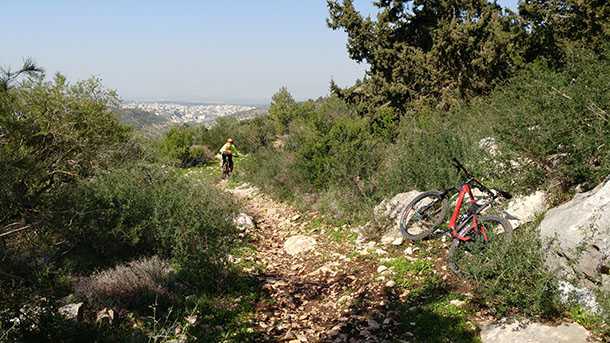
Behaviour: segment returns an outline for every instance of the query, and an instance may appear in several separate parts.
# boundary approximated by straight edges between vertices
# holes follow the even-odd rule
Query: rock
[[[586,329],[579,325],[574,323],[566,323],[556,326],[539,323],[523,322],[516,321],[512,323],[494,323],[481,326],[481,341],[484,343],[511,343],[515,342],[532,343],[583,343],[588,342],[590,334]]]
[[[395,223],[386,232],[382,234],[381,243],[388,245],[400,245],[404,240],[400,232],[399,225],[400,215],[411,201],[421,193],[421,192],[413,190],[409,192],[396,194],[392,199],[383,201],[374,208],[374,212],[375,216],[388,218]]]
[[[418,196],[421,192],[413,190],[413,191],[402,193],[395,195],[392,199],[383,201],[374,208],[374,214],[377,216],[383,216],[388,217],[391,219],[396,219],[413,199]]]
[[[384,233],[382,237],[380,242],[385,245],[400,245],[403,243],[404,239],[399,229],[391,229]],[[399,244],[394,244],[397,243]]]
[[[460,300],[456,299],[449,301],[449,304],[457,307],[461,307],[465,305],[466,303],[467,302]]]
[[[367,322],[368,326],[371,330],[375,330],[380,328],[380,326],[376,321],[372,319],[368,319]]]
[[[560,299],[562,303],[567,304],[571,304],[575,303],[579,304],[591,312],[596,314],[600,313],[600,308],[595,296],[591,290],[586,288],[581,288],[577,287],[566,281],[559,281],[559,287]]]
[[[299,214],[297,214],[291,217],[291,221],[296,221],[300,219],[301,217],[301,215]]]
[[[115,315],[114,310],[107,308],[105,308],[97,312],[96,317],[96,322],[102,322],[106,320],[110,323],[112,323]]]
[[[493,157],[497,156],[499,152],[499,148],[497,143],[494,137],[484,137],[486,138],[482,138],[479,142],[479,148],[484,151],[491,155]]]
[[[388,269],[385,265],[381,265],[377,268],[377,272],[380,273],[381,273],[387,270]]]
[[[589,192],[576,194],[573,199],[548,211],[540,225],[540,236],[543,242],[548,245],[545,251],[545,263],[553,273],[563,280],[576,280],[576,286],[595,289],[597,285],[603,285],[604,291],[610,291],[610,285],[604,283],[604,278],[608,273],[610,246],[610,177],[604,182]]]
[[[385,286],[389,288],[395,287],[396,286],[396,282],[392,280],[388,280],[390,281],[386,282]]]
[[[536,215],[543,213],[547,209],[548,205],[547,201],[548,195],[545,191],[538,191],[534,193],[526,196],[519,196],[512,199],[508,204],[508,206],[505,212],[510,223],[514,229],[535,219]]]
[[[259,189],[255,186],[253,186],[248,183],[244,183],[240,185],[229,191],[235,195],[239,198],[249,198],[259,194]]]
[[[58,309],[58,312],[65,318],[69,320],[80,320],[82,317],[82,308],[83,304],[84,303],[80,302],[78,303],[74,303],[63,306]]]
[[[409,255],[411,255],[420,249],[416,247],[407,247],[406,249],[405,247],[404,254]]]
[[[255,224],[252,218],[252,217],[245,213],[239,213],[234,219],[233,221],[237,228],[241,231],[246,231],[251,230],[255,228]]]
[[[302,235],[296,235],[288,238],[285,242],[283,247],[286,252],[290,255],[295,255],[306,252],[311,250],[316,247],[316,242],[314,238]]]

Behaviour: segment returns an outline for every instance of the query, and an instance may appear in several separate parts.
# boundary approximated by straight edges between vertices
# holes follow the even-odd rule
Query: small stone
[[[466,303],[466,302],[461,300],[455,299],[453,300],[452,300],[448,303],[450,304],[457,307],[461,307],[465,305]]]
[[[399,237],[398,237],[393,241],[390,243],[395,246],[399,246],[404,242],[404,238],[401,236]]]
[[[296,215],[295,215],[292,217],[291,218],[292,221],[296,221],[300,219],[301,217],[302,216],[298,214]]]
[[[369,328],[373,330],[379,329],[380,327],[380,326],[376,321],[372,319],[368,319],[367,322]]]
[[[300,253],[306,252],[310,250],[315,248],[317,242],[313,238],[306,236],[301,235],[297,235],[288,238],[284,244],[284,250],[290,255],[296,255]]]
[[[386,282],[385,286],[389,288],[395,287],[396,286],[396,282],[392,280],[388,280],[390,281]]]
[[[385,265],[381,265],[377,268],[377,272],[380,273],[381,273],[388,269]]]
[[[82,315],[82,311],[81,309],[83,304],[84,303],[80,302],[79,303],[75,303],[66,305],[59,308],[58,310],[61,315],[65,318],[69,320],[79,320]]]

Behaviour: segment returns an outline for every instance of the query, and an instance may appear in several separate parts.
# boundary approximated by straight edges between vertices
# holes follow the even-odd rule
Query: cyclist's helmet
[[[233,143],[234,141],[232,138],[228,138],[227,141],[229,143]]]

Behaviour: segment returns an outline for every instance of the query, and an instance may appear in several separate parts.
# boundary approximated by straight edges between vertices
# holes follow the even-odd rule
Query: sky
[[[0,32],[1,51],[0,67],[16,67],[27,57],[31,57],[51,75],[59,71],[73,81],[95,76],[101,78],[105,87],[116,89],[123,100],[157,100],[265,104],[280,87],[286,86],[296,99],[300,100],[327,95],[331,78],[341,86],[348,86],[363,75],[366,67],[351,61],[346,53],[346,33],[331,30],[326,26],[327,10],[325,0],[237,0],[229,1],[209,0],[143,1],[28,0],[1,0],[0,21],[4,27]],[[356,7],[367,15],[373,13],[372,0],[355,0]],[[498,0],[499,5],[515,9],[518,0]]]

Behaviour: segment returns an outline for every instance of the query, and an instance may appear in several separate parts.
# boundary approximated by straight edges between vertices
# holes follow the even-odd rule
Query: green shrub
[[[475,283],[476,300],[500,316],[507,315],[510,311],[517,310],[528,315],[552,317],[563,310],[559,300],[559,294],[557,281],[544,265],[542,245],[538,239],[534,224],[522,227],[514,233],[511,241],[498,240],[491,243],[484,253],[473,255],[464,255],[458,263],[461,271]]]
[[[564,191],[578,184],[583,184],[587,187],[592,187],[610,173],[610,83],[610,52],[600,59],[592,53],[582,50],[574,50],[571,54],[564,70],[556,71],[539,63],[531,65],[505,86],[499,88],[489,97],[471,109],[481,118],[487,118],[493,129],[493,134],[506,149],[519,155],[517,161],[525,164],[522,169],[545,177],[529,178],[537,183],[530,186],[538,186],[546,180],[561,185],[560,191]]]
[[[461,126],[459,119],[432,112],[425,112],[411,119],[402,121],[397,142],[388,149],[384,166],[380,171],[379,177],[385,194],[389,195],[414,189],[427,190],[454,186],[458,180],[455,168],[451,164],[451,158],[455,157],[466,163],[474,157],[476,146]]]
[[[195,137],[198,135],[201,128],[185,125],[173,127],[166,133],[161,142],[160,149],[163,156],[170,161],[182,166],[187,165],[191,159],[191,146],[196,145]]]
[[[222,270],[234,231],[232,220],[234,204],[230,197],[210,185],[193,181],[176,173],[173,169],[144,164],[138,164],[127,168],[117,169],[102,173],[93,179],[84,181],[61,197],[65,200],[60,203],[54,223],[58,233],[66,237],[74,248],[74,259],[70,262],[87,269],[96,266],[109,265],[143,255],[157,254],[163,257],[171,257],[178,267],[178,271],[184,278],[211,282]]]
[[[0,225],[21,221],[28,223],[37,223],[45,220],[47,203],[43,199],[65,185],[92,175],[98,170],[125,158],[130,158],[125,154],[133,151],[126,146],[130,136],[128,128],[120,124],[110,108],[119,102],[115,92],[103,89],[99,80],[95,79],[69,84],[63,76],[57,74],[53,81],[48,82],[38,79],[26,82],[6,92],[0,92],[0,176]]]

